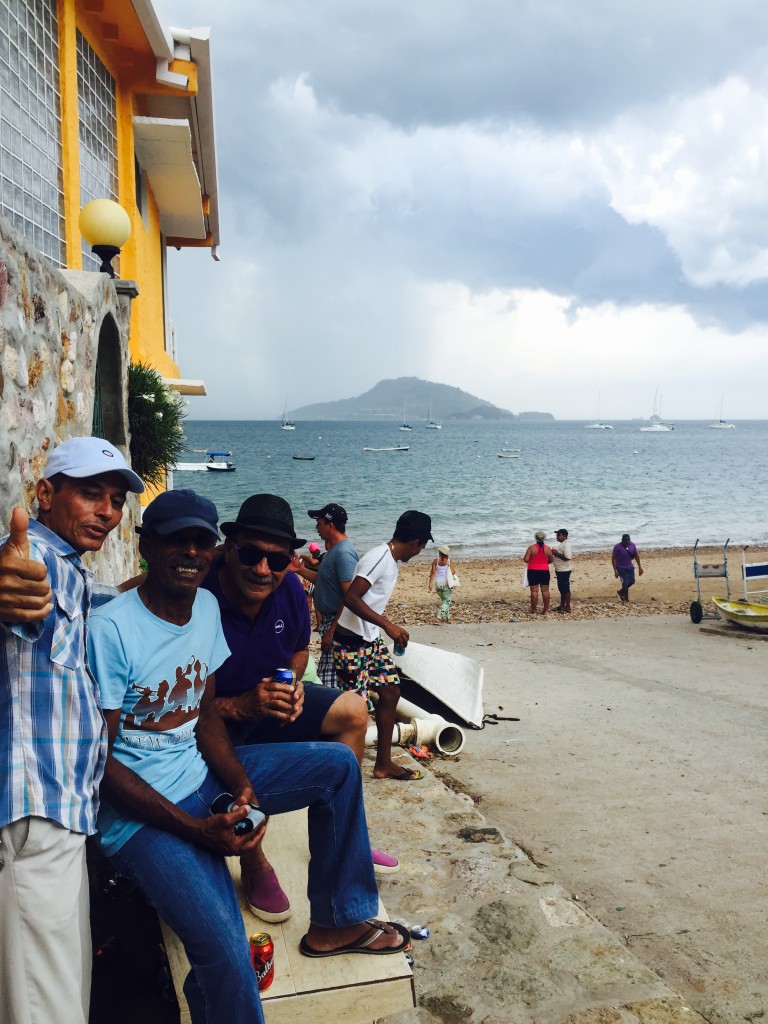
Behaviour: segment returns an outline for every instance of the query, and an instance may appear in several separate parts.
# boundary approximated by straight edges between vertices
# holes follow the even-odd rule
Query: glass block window
[[[116,89],[115,81],[81,33],[77,32],[77,65],[80,157],[80,207],[97,197],[118,200]],[[92,253],[88,244],[83,241],[83,269],[98,271],[101,263]]]
[[[0,210],[35,247],[58,266],[65,266],[65,234],[64,230],[58,32],[55,0],[36,0],[32,3],[21,0],[0,0]]]

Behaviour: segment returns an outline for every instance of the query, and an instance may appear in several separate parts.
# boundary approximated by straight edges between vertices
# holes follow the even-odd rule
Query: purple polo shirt
[[[615,563],[617,568],[625,569],[632,568],[632,562],[637,553],[637,549],[633,541],[626,547],[620,542],[614,546],[613,551],[615,558]]]
[[[221,591],[218,575],[221,560],[217,559],[213,564],[202,586],[213,593],[219,604],[225,638],[232,654],[216,671],[216,695],[222,697],[236,695],[253,688],[263,677],[270,677],[277,667],[287,666],[293,654],[307,647],[311,636],[311,626],[306,594],[295,572],[287,572],[278,588],[266,599],[254,621],[233,606]]]

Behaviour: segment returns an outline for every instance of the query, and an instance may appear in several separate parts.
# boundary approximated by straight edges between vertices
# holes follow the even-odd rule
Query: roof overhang
[[[166,386],[180,394],[189,395],[207,396],[207,393],[204,381],[199,380],[163,378]]]
[[[194,159],[190,126],[187,120],[133,116],[135,153],[139,163],[146,172],[159,210],[162,234],[202,240],[208,235],[204,212],[203,194]]]
[[[206,27],[188,29],[165,27],[160,20],[153,0],[130,0],[157,62],[157,84],[163,87],[155,94],[147,95],[147,113],[151,119],[172,121],[187,120],[191,134],[193,158],[197,174],[206,230],[201,234],[182,231],[163,232],[174,235],[174,245],[201,244],[199,239],[205,239],[215,252],[220,240],[217,173],[210,50],[210,29]],[[193,77],[179,72],[190,71],[188,64],[194,65]]]

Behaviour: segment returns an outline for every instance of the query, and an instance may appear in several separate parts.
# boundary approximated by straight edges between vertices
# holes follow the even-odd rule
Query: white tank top
[[[435,582],[436,586],[443,586],[447,585],[447,576],[449,567],[449,563],[442,565],[438,562],[436,567]]]

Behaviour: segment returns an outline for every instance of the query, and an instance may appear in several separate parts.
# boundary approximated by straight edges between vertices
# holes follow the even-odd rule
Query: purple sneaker
[[[268,923],[280,923],[291,916],[290,902],[279,882],[274,869],[271,867],[256,874],[242,874],[242,882],[247,901],[255,915]]]
[[[389,874],[396,873],[401,869],[398,860],[381,851],[372,848],[371,851],[375,874]]]

